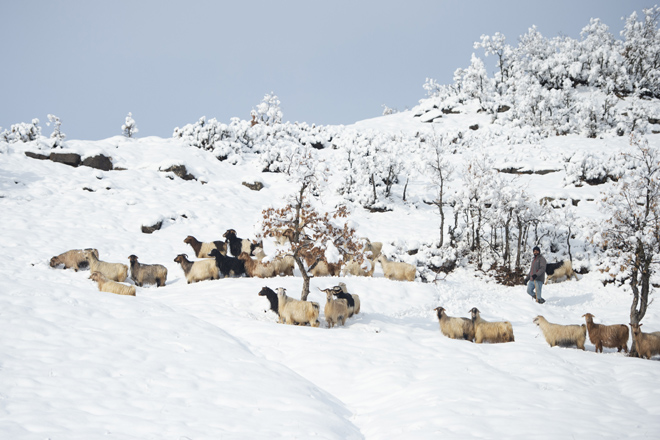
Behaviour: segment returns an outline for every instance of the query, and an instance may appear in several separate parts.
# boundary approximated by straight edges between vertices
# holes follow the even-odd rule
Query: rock
[[[151,226],[144,226],[144,224],[141,228],[142,232],[146,234],[150,234],[156,231],[157,230],[161,229],[162,225],[162,221],[159,221],[159,222]]]
[[[179,177],[184,180],[197,180],[194,175],[188,173],[186,168],[185,165],[175,165],[160,171],[167,172],[171,172],[178,176]]]
[[[113,169],[113,165],[110,158],[101,154],[95,156],[86,158],[82,161],[82,165],[105,171],[109,171]]]
[[[40,160],[45,160],[49,159],[49,156],[41,154],[28,151],[26,151],[25,154],[28,157]]]
[[[74,167],[78,167],[81,163],[81,158],[79,154],[75,153],[51,153],[49,157],[50,160],[57,163],[62,163]]]
[[[242,182],[242,186],[243,185],[254,191],[260,191],[264,186],[262,182],[253,182],[255,183]]]

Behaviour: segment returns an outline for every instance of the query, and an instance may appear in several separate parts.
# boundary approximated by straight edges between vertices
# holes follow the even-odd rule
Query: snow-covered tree
[[[644,15],[643,20],[638,21],[636,12],[632,13],[626,20],[621,34],[624,38],[623,47],[623,55],[625,59],[625,67],[632,81],[634,89],[639,95],[647,95],[660,98],[660,31],[658,27],[658,21],[660,17],[660,7],[656,6],[643,10]]]
[[[125,119],[125,123],[121,127],[123,135],[129,138],[131,138],[139,131],[137,127],[136,123],[132,116],[132,112],[129,112]]]
[[[49,123],[47,125],[53,124],[54,126],[53,131],[50,136],[50,139],[53,141],[52,146],[54,148],[63,146],[63,140],[67,137],[61,130],[61,123],[60,119],[56,116],[51,114],[48,114]]]
[[[283,120],[283,114],[280,108],[280,100],[272,91],[270,94],[266,94],[261,103],[257,105],[256,109],[251,110],[251,115],[254,122],[261,124],[270,125],[281,124]]]
[[[41,136],[41,128],[39,125],[39,120],[35,118],[31,123],[20,123],[12,125],[9,130],[5,130],[0,136],[6,143],[23,142],[28,142],[36,140]]]
[[[445,216],[446,192],[447,183],[451,180],[454,169],[449,159],[452,149],[450,136],[439,135],[434,131],[431,136],[427,137],[424,144],[426,148],[422,155],[427,158],[426,169],[430,174],[432,188],[434,192],[434,196],[432,202],[438,209],[440,217],[440,221],[439,248],[444,245]]]

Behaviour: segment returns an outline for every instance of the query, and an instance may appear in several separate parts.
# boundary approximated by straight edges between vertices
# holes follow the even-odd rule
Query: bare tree
[[[454,170],[447,157],[450,153],[450,143],[446,137],[438,136],[435,132],[425,141],[428,143],[429,153],[427,165],[431,173],[432,185],[435,191],[435,196],[432,203],[438,208],[440,217],[440,229],[439,246],[442,247],[444,243],[444,235],[445,215],[444,211],[445,197],[445,185],[451,178]]]

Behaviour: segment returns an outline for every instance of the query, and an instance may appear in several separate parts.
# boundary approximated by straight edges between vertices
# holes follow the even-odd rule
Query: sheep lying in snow
[[[122,282],[126,280],[128,272],[128,266],[121,263],[110,263],[98,260],[98,252],[93,252],[96,250],[85,250],[84,253],[86,259],[89,264],[90,270],[92,272],[101,272],[107,279],[115,281]]]
[[[128,285],[116,282],[108,279],[102,273],[98,272],[92,272],[89,278],[96,282],[100,291],[122,295],[136,296],[136,290],[135,286]]]
[[[145,284],[155,284],[160,287],[165,285],[167,277],[167,269],[164,265],[156,264],[149,265],[147,264],[139,264],[137,255],[131,255],[128,257],[130,264],[131,274],[131,278],[137,286],[142,286]]]
[[[264,296],[268,299],[270,306],[270,310],[279,316],[278,298],[276,293],[271,289],[267,287],[263,287],[258,294],[260,296]]]
[[[480,311],[475,307],[470,310],[472,321],[474,325],[475,335],[475,343],[481,343],[485,342],[494,343],[499,343],[514,342],[514,336],[511,323],[507,321],[495,322],[484,321],[480,316]]]
[[[328,323],[329,328],[333,328],[335,324],[344,325],[349,313],[346,299],[333,299],[333,289],[323,289],[322,291],[326,293],[326,304],[324,310],[325,318]]]
[[[547,284],[550,280],[554,281],[564,276],[566,276],[569,281],[573,276],[577,280],[579,279],[572,268],[572,264],[570,260],[566,260],[560,263],[548,263],[546,266],[546,271],[547,277],[544,284]]]
[[[656,332],[648,333],[641,332],[641,328],[642,324],[632,324],[631,322],[632,335],[637,351],[642,358],[646,357],[648,359],[655,355],[660,354],[660,331]]]
[[[242,252],[237,258],[242,261],[245,267],[245,271],[248,276],[251,277],[268,278],[275,277],[277,274],[275,266],[271,263],[264,263],[260,261],[252,259],[246,252]]]
[[[454,339],[464,339],[472,342],[475,338],[475,326],[471,319],[460,317],[451,317],[447,315],[445,309],[442,307],[438,307],[434,309],[437,313],[441,331],[444,336]]]
[[[219,270],[214,259],[204,259],[194,262],[189,261],[186,254],[179,254],[173,261],[180,264],[184,272],[188,284],[200,281],[215,279],[219,279]]]
[[[381,263],[385,277],[392,280],[405,281],[415,281],[416,267],[410,264],[403,262],[396,262],[388,260],[385,256],[381,254],[378,260]]]
[[[210,252],[210,256],[215,259],[215,264],[218,269],[220,273],[223,277],[228,276],[240,276],[246,273],[244,262],[234,257],[228,256],[223,255],[218,249],[214,249]]]
[[[227,246],[232,256],[238,257],[243,251],[249,255],[251,255],[254,249],[260,245],[251,242],[250,240],[238,238],[234,229],[228,229],[223,235],[226,240]]]
[[[200,242],[194,237],[190,235],[184,239],[184,243],[190,244],[194,251],[197,258],[211,258],[210,253],[213,249],[218,249],[225,256],[227,252],[227,246],[225,242],[220,241],[206,242]]]
[[[98,250],[89,248],[84,250],[80,249],[73,249],[51,258],[50,262],[50,266],[54,268],[63,263],[65,269],[73,268],[77,272],[79,268],[88,267],[89,264],[85,256],[84,251],[90,251],[94,253],[97,259],[98,257]]]
[[[286,324],[301,324],[303,325],[308,323],[313,327],[319,327],[320,323],[318,319],[320,307],[318,303],[298,300],[291,298],[286,295],[286,289],[280,287],[277,292],[278,302],[279,322]]]
[[[543,316],[539,315],[532,321],[539,326],[546,340],[550,346],[571,347],[574,345],[583,350],[585,349],[586,332],[587,330],[585,324],[579,325],[561,325],[548,322]]]
[[[627,344],[629,336],[629,331],[627,326],[622,324],[616,325],[607,325],[597,324],[593,322],[594,315],[587,313],[583,317],[585,318],[589,339],[596,348],[596,352],[602,352],[604,347],[613,348],[617,348],[619,353],[622,349],[627,353],[628,351]]]

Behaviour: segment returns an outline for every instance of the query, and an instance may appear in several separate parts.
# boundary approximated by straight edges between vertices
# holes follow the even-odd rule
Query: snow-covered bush
[[[277,96],[272,92],[265,95],[261,103],[257,105],[256,109],[252,109],[251,115],[254,122],[261,124],[270,125],[281,124],[283,120],[283,114],[280,108],[280,102]]]
[[[48,122],[47,125],[53,124],[54,126],[53,132],[51,133],[50,138],[52,141],[52,147],[54,148],[63,146],[63,142],[66,136],[61,130],[61,123],[60,119],[56,116],[48,113],[49,124]]]
[[[6,143],[24,142],[28,142],[36,140],[41,136],[41,128],[39,125],[39,120],[35,118],[31,123],[23,123],[13,124],[9,130],[6,130],[0,134],[0,136]]]
[[[123,135],[129,138],[131,138],[139,131],[137,127],[136,123],[132,116],[132,112],[129,112],[125,119],[125,123],[121,127]]]

